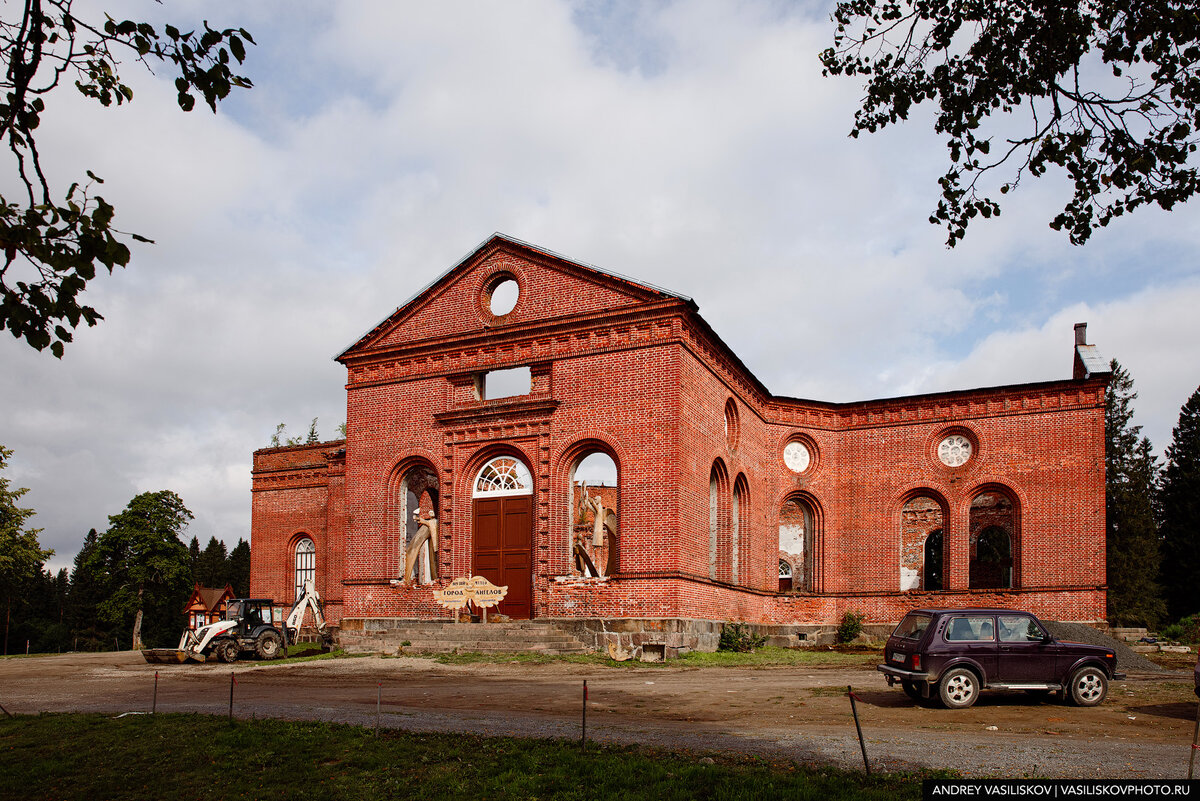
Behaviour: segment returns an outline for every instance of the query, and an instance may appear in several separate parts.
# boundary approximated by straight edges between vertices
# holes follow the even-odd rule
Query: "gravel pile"
[[[1131,649],[1124,643],[1106,635],[1094,628],[1083,624],[1052,621],[1042,621],[1056,639],[1102,646],[1112,648],[1117,652],[1118,671],[1161,672],[1163,668]]]

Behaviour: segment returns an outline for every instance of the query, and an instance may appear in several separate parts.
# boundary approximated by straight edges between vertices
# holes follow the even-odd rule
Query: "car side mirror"
[[[1054,638],[1051,635],[1047,634],[1040,639],[1041,644],[1050,644],[1054,642]]]

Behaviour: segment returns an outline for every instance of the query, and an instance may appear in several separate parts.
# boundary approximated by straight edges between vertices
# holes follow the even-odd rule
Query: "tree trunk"
[[[141,650],[141,629],[143,617],[143,600],[144,586],[139,583],[138,598],[138,608],[135,617],[132,640],[133,642],[133,650]]]

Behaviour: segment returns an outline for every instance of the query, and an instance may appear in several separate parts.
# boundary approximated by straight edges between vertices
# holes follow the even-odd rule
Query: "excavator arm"
[[[325,648],[329,647],[332,643],[332,635],[329,631],[320,596],[311,579],[306,579],[303,586],[303,591],[301,595],[296,601],[285,619],[284,628],[288,646],[297,642],[307,609],[312,611],[314,624]]]

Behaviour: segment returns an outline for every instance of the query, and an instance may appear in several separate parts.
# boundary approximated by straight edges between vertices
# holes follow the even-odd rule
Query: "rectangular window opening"
[[[532,389],[531,369],[527,366],[516,368],[495,370],[480,375],[478,380],[480,400],[488,400],[529,395]]]

